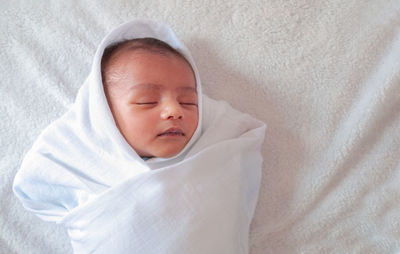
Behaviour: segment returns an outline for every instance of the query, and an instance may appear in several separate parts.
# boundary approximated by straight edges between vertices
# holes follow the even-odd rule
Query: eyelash
[[[158,103],[156,102],[147,102],[145,103],[136,103],[134,104],[141,105],[152,105]]]
[[[156,102],[148,102],[144,103],[136,103],[136,105],[154,105],[158,103]],[[186,105],[197,106],[197,104],[195,103],[179,103],[182,105]]]
[[[197,104],[195,103],[179,103],[182,105],[186,105],[197,106]]]

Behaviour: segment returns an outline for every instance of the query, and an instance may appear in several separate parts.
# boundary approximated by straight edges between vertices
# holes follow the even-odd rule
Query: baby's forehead
[[[105,88],[118,87],[125,89],[129,89],[132,84],[144,79],[148,77],[151,82],[157,81],[162,83],[166,78],[175,77],[186,76],[182,81],[176,78],[180,83],[187,83],[196,90],[197,84],[195,74],[191,65],[187,59],[179,52],[164,42],[158,40],[153,38],[144,38],[146,39],[133,40],[120,43],[113,45],[105,50],[102,61],[101,70],[103,82]],[[157,76],[159,72],[168,74],[161,77],[157,80],[153,80],[153,76]],[[172,66],[179,66],[178,71],[175,69],[167,71]],[[150,90],[155,87],[150,86]],[[128,88],[125,84],[129,84]]]
[[[136,76],[134,75],[137,74],[150,73],[155,75],[161,71],[172,67],[173,66],[179,66],[178,70],[179,74],[183,73],[191,73],[189,74],[195,81],[195,74],[190,64],[185,60],[178,56],[170,54],[161,54],[150,51],[140,49],[138,50],[131,50],[125,48],[115,53],[107,62],[102,69],[102,75],[108,79],[117,78],[121,80],[128,79]],[[175,75],[177,74],[172,72],[168,76]]]
[[[173,61],[178,60],[184,62],[187,66],[191,68],[191,64],[183,57],[178,55],[173,54],[169,52],[159,52],[150,50],[143,48],[134,48],[128,47],[124,46],[126,47],[119,48],[113,53],[108,61],[105,66],[106,68],[109,67],[113,67],[114,65],[124,61],[127,61],[134,64],[134,60],[140,57],[152,58],[153,57],[162,57],[162,58],[167,60],[168,61]]]
[[[181,52],[171,46],[167,43],[163,41],[159,40],[155,38],[136,38],[138,39],[133,39],[115,43],[107,47],[104,51],[102,58],[102,69],[108,64],[110,60],[115,59],[118,55],[126,53],[135,51],[143,53],[155,53],[161,55],[172,57],[173,56],[177,57],[183,60],[192,68],[190,63]]]
[[[105,68],[105,73],[103,76],[103,81],[106,91],[114,91],[120,93],[155,95],[169,91],[173,91],[180,95],[184,95],[197,96],[197,89],[195,76],[191,68],[183,61],[175,56],[166,56],[151,52],[134,50],[134,51],[122,52],[113,60],[109,62],[109,66]]]

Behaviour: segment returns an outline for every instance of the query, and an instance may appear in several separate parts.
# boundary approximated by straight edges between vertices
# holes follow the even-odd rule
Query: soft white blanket
[[[44,127],[63,114],[74,100],[76,93],[89,72],[91,62],[101,38],[116,25],[136,17],[157,19],[171,25],[193,54],[203,81],[203,90],[213,98],[226,100],[236,108],[262,120],[269,125],[266,141],[263,146],[264,165],[259,199],[250,233],[250,254],[280,253],[398,253],[400,249],[400,188],[400,109],[400,2],[395,0],[271,1],[152,1],[134,1],[121,0],[97,2],[91,1],[39,1],[1,1],[0,25],[0,75],[2,79],[0,89],[0,152],[0,191],[2,202],[0,213],[0,253],[72,253],[67,233],[55,224],[43,222],[24,209],[11,191],[11,184],[24,156]]]

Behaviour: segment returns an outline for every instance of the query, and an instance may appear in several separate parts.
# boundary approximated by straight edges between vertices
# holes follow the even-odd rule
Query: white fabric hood
[[[255,208],[260,181],[262,160],[260,149],[264,136],[265,124],[230,107],[227,103],[215,101],[202,94],[198,71],[189,52],[168,26],[157,22],[137,20],[119,26],[104,38],[97,50],[90,75],[81,88],[71,109],[44,130],[24,159],[14,181],[14,192],[26,208],[45,220],[59,223],[67,227],[75,253],[247,253],[249,227]],[[104,95],[100,67],[103,51],[109,45],[124,39],[152,37],[166,42],[185,56],[195,72],[199,99],[199,124],[191,140],[178,155],[167,159],[154,158],[146,162],[142,160],[123,138],[116,126]]]

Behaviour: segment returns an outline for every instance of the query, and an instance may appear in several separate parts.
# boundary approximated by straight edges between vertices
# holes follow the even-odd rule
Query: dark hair
[[[153,38],[147,37],[145,38],[140,38],[122,41],[109,45],[104,51],[101,62],[101,71],[103,80],[103,84],[105,79],[104,72],[106,65],[112,57],[112,55],[120,49],[135,50],[142,50],[163,55],[167,56],[171,54],[180,58],[181,58],[191,66],[187,59],[178,51],[172,47],[168,44],[160,40]]]

